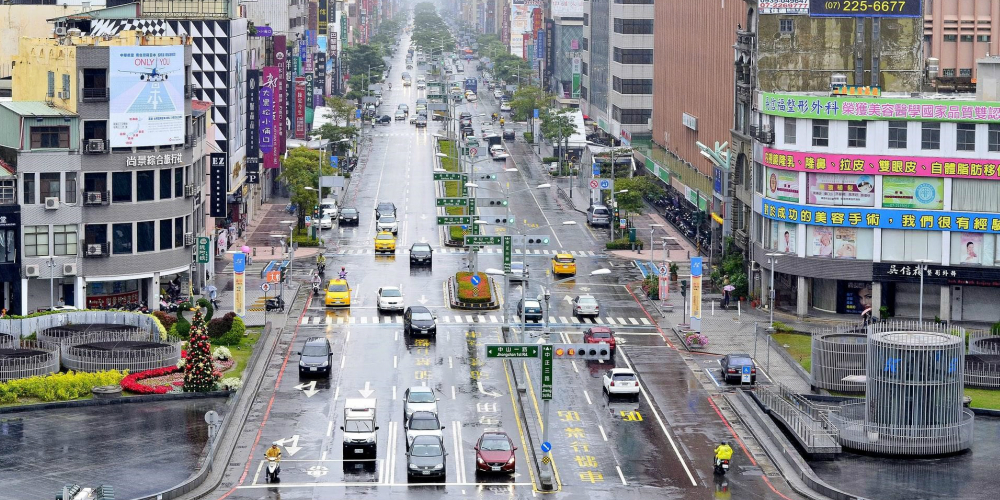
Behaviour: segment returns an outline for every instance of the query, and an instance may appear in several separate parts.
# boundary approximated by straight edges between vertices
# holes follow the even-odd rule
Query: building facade
[[[579,103],[582,85],[583,45],[584,32],[583,19],[585,2],[581,0],[556,0],[551,3],[551,18],[546,23],[546,74],[549,84],[549,89],[555,96],[560,105],[566,107],[579,107]]]
[[[939,91],[969,91],[975,89],[976,61],[988,55],[1000,53],[1000,0],[959,0],[955,1],[927,0],[923,2],[924,10],[923,43],[924,55],[927,60],[928,78]]]

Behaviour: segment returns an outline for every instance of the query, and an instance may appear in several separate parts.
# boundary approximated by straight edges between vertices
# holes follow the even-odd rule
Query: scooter
[[[267,299],[265,303],[265,310],[268,311],[278,310],[280,312],[284,312],[285,304],[282,298],[279,296],[271,299]]]
[[[730,466],[730,459],[715,459],[714,472],[715,474],[724,475],[729,470]]]
[[[265,481],[269,483],[280,482],[279,475],[280,471],[280,467],[278,459],[273,457],[267,457],[267,463],[265,473]]]
[[[312,286],[312,291],[314,296],[318,296],[320,292],[320,284],[318,283],[313,283]]]

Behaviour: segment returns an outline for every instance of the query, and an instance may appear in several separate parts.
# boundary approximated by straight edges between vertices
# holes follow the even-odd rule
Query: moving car
[[[355,225],[359,225],[359,213],[357,209],[352,207],[345,207],[340,210],[339,217],[339,223],[343,225],[351,224]]]
[[[379,202],[375,209],[375,216],[377,221],[382,215],[387,215],[396,216],[396,209],[395,205],[391,202]]]
[[[394,215],[383,215],[377,220],[376,227],[377,232],[382,232],[386,231],[390,232],[394,234],[398,234],[398,223]]]
[[[404,103],[400,103],[397,107],[397,111],[402,111],[406,114],[408,115],[409,114],[409,110],[408,105]]]
[[[477,102],[478,100],[477,95],[474,93],[468,92],[470,93],[466,93],[465,97],[468,102]]]
[[[626,368],[614,368],[608,370],[603,377],[603,382],[604,390],[609,396],[622,394],[633,395],[637,397],[640,392],[639,382],[633,370]]]
[[[299,376],[305,376],[311,374],[324,374],[328,377],[331,373],[332,355],[332,348],[329,341],[326,337],[311,337],[307,338],[301,352],[299,352]]]
[[[351,288],[346,280],[338,279],[333,279],[328,282],[327,290],[325,296],[325,306],[329,307],[334,306],[350,306],[351,300]]]
[[[405,120],[407,116],[406,112],[405,112],[401,110],[397,110],[394,115],[394,120],[396,121]]]
[[[494,97],[497,99],[501,99],[503,96],[503,92],[499,89],[494,89],[493,92]]]
[[[418,90],[421,89],[425,89],[426,87],[426,82],[422,81],[423,80],[418,80],[416,87]]]
[[[432,314],[429,309],[423,306],[410,306],[405,311],[403,320],[404,334],[421,334],[425,335],[436,336],[436,315]]]
[[[604,326],[592,327],[584,331],[583,336],[583,342],[597,344],[604,343],[609,345],[612,355],[613,355],[616,348],[616,340],[612,329]]]
[[[573,301],[573,312],[576,317],[587,316],[595,317],[599,316],[599,304],[596,298],[591,295],[578,295]]]
[[[438,414],[438,407],[437,403],[439,400],[434,393],[432,388],[425,386],[415,386],[407,389],[404,393],[404,421],[409,421],[412,414],[418,411],[430,412],[436,415]]]
[[[430,436],[420,436],[415,439],[406,455],[407,459],[407,475],[408,479],[419,477],[429,477],[446,478],[446,453],[443,445],[443,441],[440,437]]]
[[[509,103],[505,101],[501,103],[500,107],[500,111],[503,112],[509,112],[511,111],[511,107]]]
[[[494,145],[490,147],[490,154],[494,161],[505,161],[510,156],[501,145]]]
[[[575,275],[577,270],[575,259],[570,253],[559,253],[553,257],[551,262],[552,268],[552,274],[557,275]]]
[[[427,124],[427,120],[426,116],[422,115],[418,115],[414,123],[416,128],[426,128]]]
[[[332,217],[338,217],[338,204],[336,198],[325,198],[321,200],[320,204],[321,216],[329,215]]]
[[[387,125],[391,123],[393,118],[388,115],[383,115],[376,120],[377,124],[382,124]]]
[[[504,129],[502,136],[504,141],[514,141],[515,139],[515,132],[511,129]]]
[[[742,383],[742,371],[744,366],[750,367],[750,383],[755,385],[756,379],[756,369],[754,361],[749,354],[743,353],[733,353],[725,355],[720,361],[720,365],[723,378],[726,383]]]
[[[603,225],[609,225],[610,223],[611,212],[605,205],[598,204],[594,205],[590,205],[587,210],[587,223],[592,226]]]
[[[501,431],[484,431],[474,448],[476,452],[476,473],[485,472],[500,472],[513,474],[516,468],[515,451],[518,449],[507,434]]]
[[[396,237],[390,232],[384,231],[377,234],[374,241],[374,245],[375,253],[395,253],[396,247]]]
[[[377,432],[379,428],[377,424],[377,400],[373,398],[369,399],[349,398],[345,400],[344,415],[344,425],[339,428],[343,431],[343,454],[345,458],[375,458],[377,451]]]
[[[543,318],[541,303],[535,299],[522,299],[518,301],[517,310],[517,314],[519,318],[523,315],[525,322],[529,321],[533,321],[536,323],[540,322]]]
[[[414,411],[409,418],[404,424],[407,449],[409,449],[414,439],[418,436],[433,436],[443,440],[443,434],[444,426],[441,426],[437,414],[427,411]]]
[[[319,227],[322,229],[331,229],[333,226],[333,217],[329,214],[324,214],[320,220]]]
[[[404,307],[402,293],[398,287],[388,286],[379,288],[377,292],[377,308],[378,312],[389,311],[402,311]]]
[[[432,265],[433,248],[428,244],[424,243],[415,243],[411,245],[410,252],[410,264],[423,264]]]
[[[524,281],[528,279],[529,275],[529,270],[527,265],[522,261],[511,261],[511,272],[509,275],[509,281]]]

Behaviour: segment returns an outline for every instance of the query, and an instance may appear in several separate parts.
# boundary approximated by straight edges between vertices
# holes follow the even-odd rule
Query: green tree
[[[651,179],[644,176],[638,176],[638,177],[615,179],[614,191],[628,190],[628,192],[615,195],[616,200],[621,211],[627,213],[640,213],[644,207],[643,198],[648,195],[652,196],[662,194],[664,190]]]
[[[319,151],[313,150],[303,147],[299,147],[289,151],[287,158],[281,158],[281,170],[280,179],[287,185],[290,195],[290,201],[300,208],[297,213],[298,227],[304,229],[305,223],[304,217],[312,211],[307,207],[313,207],[317,201],[317,194],[315,190],[318,184],[319,156]],[[334,172],[324,154],[323,175],[333,175]]]
[[[540,88],[535,86],[521,86],[513,95],[510,104],[513,114],[515,120],[521,121],[525,120],[529,117],[533,117],[533,110],[547,108],[549,102],[553,99],[550,95]]]
[[[362,97],[367,95],[368,82],[366,80],[366,76],[359,74],[352,74],[348,80],[347,85],[349,89],[345,94],[346,99],[352,100],[360,103]]]
[[[379,81],[385,69],[385,64],[382,51],[381,46],[368,44],[369,45],[356,45],[348,47],[343,50],[344,66],[346,70],[352,77],[355,75],[363,75],[366,79],[370,74],[370,82]],[[367,84],[362,90],[367,91]]]
[[[554,145],[562,145],[569,137],[578,132],[575,121],[572,115],[577,110],[568,108],[558,109],[547,108],[540,113],[541,122],[540,129],[543,135],[551,140]],[[565,149],[556,149],[562,152],[560,159],[564,155]]]
[[[355,118],[356,105],[344,97],[335,96],[325,98],[325,104],[331,111],[328,117],[332,119],[337,125],[342,122],[346,124]]]

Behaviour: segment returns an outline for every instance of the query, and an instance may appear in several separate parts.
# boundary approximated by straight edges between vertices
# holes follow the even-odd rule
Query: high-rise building
[[[963,0],[957,1],[927,0],[923,2],[924,8],[923,43],[924,55],[927,59],[928,80],[940,91],[975,91],[976,60],[991,54],[1000,54],[1000,0]]]

